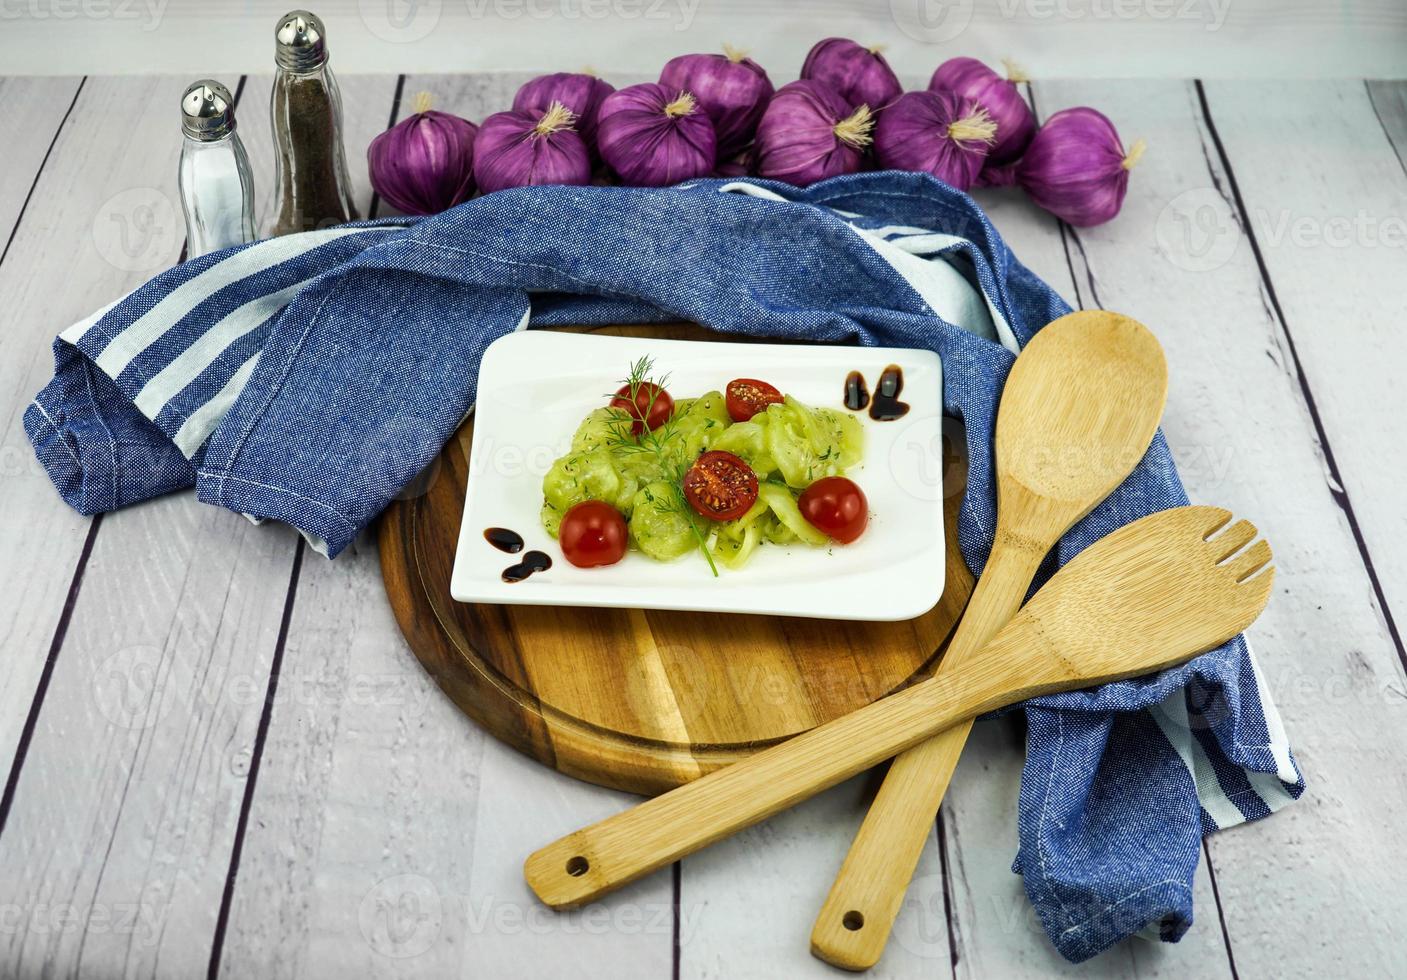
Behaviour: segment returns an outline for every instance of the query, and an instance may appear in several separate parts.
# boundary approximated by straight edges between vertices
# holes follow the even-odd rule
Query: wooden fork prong
[[[1235,554],[1256,538],[1258,532],[1255,526],[1247,520],[1240,520],[1211,538],[1209,542],[1216,562],[1220,562]]]
[[[1234,516],[1231,511],[1218,507],[1202,505],[1186,507],[1184,510],[1193,527],[1201,536],[1204,541],[1208,540],[1231,522]]]
[[[1238,582],[1244,582],[1271,562],[1273,555],[1269,543],[1263,538],[1222,566]]]

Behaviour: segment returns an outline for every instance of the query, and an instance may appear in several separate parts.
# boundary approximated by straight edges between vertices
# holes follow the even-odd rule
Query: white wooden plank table
[[[558,834],[629,804],[628,798],[547,771],[483,734],[442,696],[403,644],[383,594],[372,539],[332,564],[309,552],[287,528],[259,527],[177,496],[90,521],[66,509],[31,456],[19,417],[49,373],[51,335],[177,259],[181,249],[172,102],[184,79],[0,79],[0,486],[0,772],[0,977],[755,977],[839,975],[805,953],[810,922],[875,784],[863,776],[580,912],[557,916],[534,902],[519,874],[525,853]],[[981,723],[967,748],[878,977],[1165,976],[1394,976],[1407,965],[1407,897],[1396,829],[1407,806],[1407,660],[1399,627],[1407,600],[1402,495],[1407,237],[1407,82],[1043,83],[1030,91],[1039,113],[1092,104],[1150,144],[1118,220],[1096,229],[1071,230],[1008,191],[978,195],[1021,259],[1077,305],[1124,311],[1153,326],[1168,351],[1173,382],[1165,428],[1192,497],[1254,517],[1277,547],[1280,593],[1251,634],[1310,785],[1305,798],[1268,820],[1210,837],[1196,882],[1197,924],[1176,947],[1133,940],[1078,968],[1052,952],[1010,867],[1021,738],[1012,722]],[[506,105],[522,75],[343,77],[358,204],[375,212],[361,151],[417,90],[431,91],[438,107],[477,119]],[[240,79],[242,131],[266,191],[272,164],[263,110],[269,78]]]

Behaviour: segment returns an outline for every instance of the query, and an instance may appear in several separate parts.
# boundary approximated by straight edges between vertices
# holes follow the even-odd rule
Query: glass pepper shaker
[[[205,78],[190,85],[183,94],[181,104],[183,143],[179,161],[178,180],[187,233],[187,257],[192,258],[255,239],[253,175],[243,143],[236,131],[232,95],[220,82]]]
[[[342,105],[340,91],[329,66],[325,29],[320,19],[308,11],[296,10],[280,19],[275,34],[276,73],[271,96],[271,114],[275,148],[277,192],[271,234],[278,235],[317,229],[358,219],[353,201],[342,135]]]

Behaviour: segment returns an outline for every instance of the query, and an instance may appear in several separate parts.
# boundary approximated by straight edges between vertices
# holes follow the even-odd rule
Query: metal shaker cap
[[[213,141],[221,139],[233,132],[235,127],[234,100],[226,86],[212,79],[202,79],[188,86],[181,99],[182,128],[187,136],[200,141]]]
[[[317,69],[326,62],[328,56],[325,41],[325,29],[321,20],[311,12],[304,10],[295,10],[281,18],[276,28],[276,64],[283,69],[298,72],[307,72]]]

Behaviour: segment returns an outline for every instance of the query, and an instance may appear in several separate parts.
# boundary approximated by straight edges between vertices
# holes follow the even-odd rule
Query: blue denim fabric
[[[415,223],[362,223],[346,239],[309,246],[280,266],[248,272],[260,242],[204,257],[160,275],[104,315],[92,330],[55,341],[56,375],[25,415],[26,430],[64,499],[89,514],[193,484],[200,500],[296,525],[335,557],[436,454],[474,402],[479,361],[487,345],[530,318],[531,325],[692,320],[723,333],[933,349],[944,359],[944,409],[965,427],[971,467],[958,527],[962,553],[977,574],[987,560],[996,513],[992,442],[998,398],[1014,353],[939,317],[912,284],[854,230],[861,227],[884,239],[928,229],[961,238],[932,257],[964,271],[1020,344],[1070,307],[1014,257],[978,207],[966,196],[925,175],[880,173],[837,178],[804,190],[763,182],[704,181],[672,189],[542,187],[499,192]],[[1029,733],[1018,815],[1020,847],[1014,865],[1056,948],[1077,962],[1150,925],[1165,940],[1176,941],[1192,923],[1192,885],[1202,833],[1266,814],[1304,789],[1245,644],[1239,639],[1180,668],[1152,677],[1027,703]],[[1130,479],[1065,536],[1042,577],[1115,527],[1187,501],[1161,434]],[[286,307],[258,323],[149,417],[137,408],[143,390],[218,320],[283,286],[305,280]],[[119,362],[109,348],[125,331],[160,319],[158,304],[184,289],[206,297],[133,358]],[[221,391],[233,401],[209,434],[187,423]],[[105,361],[124,364],[113,378],[99,370]]]

